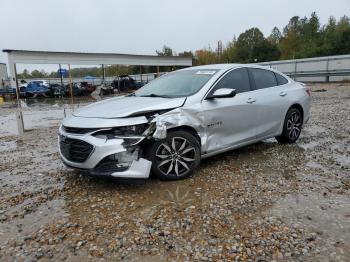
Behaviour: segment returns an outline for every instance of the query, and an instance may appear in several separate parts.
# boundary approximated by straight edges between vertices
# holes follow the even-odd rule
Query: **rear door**
[[[255,125],[257,118],[257,112],[254,108],[254,98],[252,98],[251,93],[250,81],[247,68],[239,68],[231,71],[221,78],[208,94],[209,95],[213,94],[217,89],[226,88],[235,89],[237,93],[235,97],[229,98],[218,98],[207,100],[203,100],[201,104],[200,103],[199,115],[206,127],[207,139],[207,148],[203,150],[207,153],[219,150],[223,150],[228,147],[234,146],[254,139],[256,134]]]
[[[252,94],[256,99],[255,103],[258,114],[256,122],[256,135],[258,139],[270,136],[275,136],[277,133],[281,124],[284,120],[284,116],[286,111],[287,104],[284,98],[287,94],[283,85],[279,85],[275,74],[273,71],[257,68],[249,68],[250,77],[253,83],[253,89]]]

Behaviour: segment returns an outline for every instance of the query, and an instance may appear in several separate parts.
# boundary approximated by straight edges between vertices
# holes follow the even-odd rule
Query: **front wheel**
[[[291,108],[287,113],[284,123],[283,127],[283,131],[281,135],[277,137],[276,138],[278,142],[283,143],[294,143],[299,138],[301,131],[303,122],[302,115],[299,109],[295,108]]]
[[[152,163],[152,171],[156,176],[162,180],[178,180],[190,176],[193,172],[200,162],[200,144],[197,138],[189,132],[181,130],[177,130],[175,131],[169,131],[166,139],[154,142],[151,146],[148,152],[148,157]]]

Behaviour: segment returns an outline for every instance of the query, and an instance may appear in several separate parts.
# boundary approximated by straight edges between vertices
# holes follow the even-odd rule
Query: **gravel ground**
[[[327,85],[313,85],[313,102],[310,120],[304,128],[298,143],[291,145],[280,145],[273,139],[204,160],[194,176],[185,180],[174,182],[161,182],[157,180],[150,180],[143,184],[122,185],[112,180],[83,176],[62,166],[57,151],[57,122],[51,122],[55,127],[39,127],[27,132],[21,141],[7,133],[8,114],[13,112],[12,108],[0,109],[0,172],[0,261],[66,260],[73,261],[92,260],[125,261],[191,261],[195,260],[212,261],[350,261],[350,253],[350,86],[346,84]]]

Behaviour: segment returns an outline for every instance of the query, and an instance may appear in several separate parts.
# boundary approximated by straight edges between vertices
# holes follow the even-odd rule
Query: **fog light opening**
[[[137,148],[131,148],[127,150],[122,152],[110,155],[106,157],[97,165],[95,169],[98,171],[108,172],[107,171],[119,172],[127,170],[131,165],[134,160],[138,161],[139,157],[139,149]]]

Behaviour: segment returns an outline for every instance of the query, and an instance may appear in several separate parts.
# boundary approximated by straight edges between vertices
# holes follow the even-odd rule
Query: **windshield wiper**
[[[152,93],[147,95],[142,95],[139,97],[158,97],[165,98],[169,98],[169,96],[163,95],[159,95]]]

